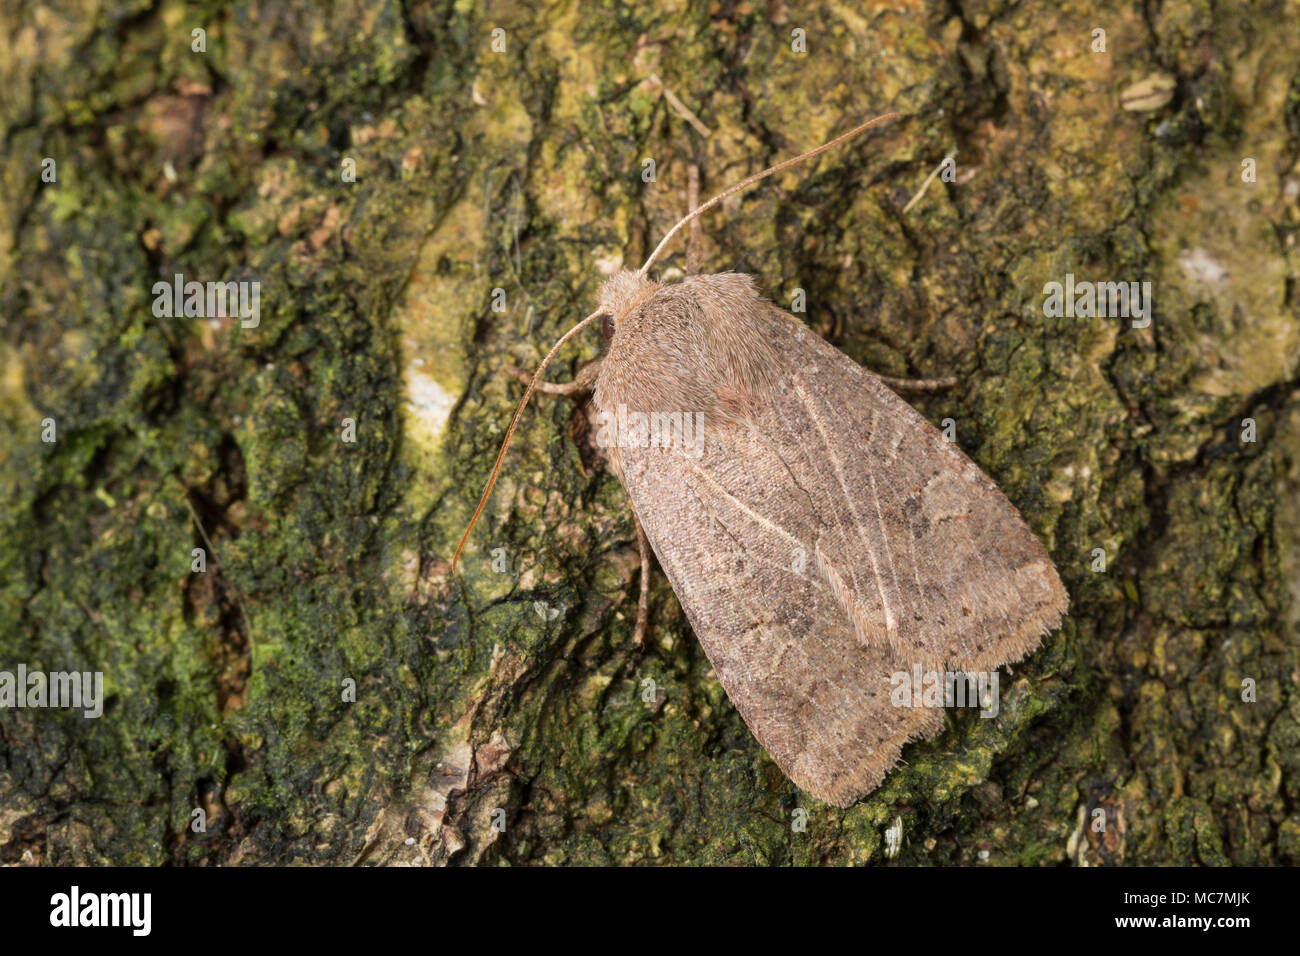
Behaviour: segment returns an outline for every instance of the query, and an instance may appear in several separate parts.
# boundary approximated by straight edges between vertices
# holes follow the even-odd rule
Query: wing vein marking
[[[899,595],[903,593],[899,584],[896,566],[889,541],[888,534],[880,504],[880,498],[872,464],[870,451],[864,442],[863,449],[866,454],[864,459],[866,466],[867,474],[871,484],[873,503],[881,533],[883,549],[888,561],[895,590]],[[877,416],[874,409],[871,413],[871,430],[867,440],[870,441],[870,435],[875,433]]]
[[[738,550],[744,553],[746,559],[758,566],[778,570],[803,582],[809,583],[822,592],[834,594],[832,590],[823,582],[813,576],[801,573],[790,567],[772,563],[763,559],[754,552],[744,546],[741,541],[722,518],[713,513],[713,519],[727,536],[734,542]]]
[[[809,491],[800,483],[789,464],[780,452],[779,448],[774,445],[773,450],[779,460],[785,468],[792,482],[807,499],[808,501],[810,513],[817,518],[816,507],[813,498]]]
[[[742,512],[758,523],[777,533],[797,546],[801,545],[800,540],[766,517],[760,514],[738,499],[708,474],[695,461],[688,461],[689,467],[724,498],[730,501]]]
[[[874,579],[885,615],[887,633],[892,634],[896,629],[896,620],[883,589],[879,566],[853,502],[853,498],[844,476],[841,463],[818,416],[812,407],[810,397],[800,383],[796,379],[794,386],[821,436],[838,481],[843,491],[859,537],[868,545],[866,549],[871,565]]]

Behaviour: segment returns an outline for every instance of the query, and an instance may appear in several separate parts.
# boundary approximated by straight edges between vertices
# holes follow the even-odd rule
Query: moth
[[[560,338],[530,380],[452,568],[490,494],[522,412],[535,390],[570,393],[591,386],[599,420],[614,425],[606,456],[632,502],[641,533],[659,561],[725,691],[759,742],[793,783],[820,799],[843,808],[878,786],[908,740],[934,736],[942,726],[941,708],[894,705],[895,674],[924,671],[987,672],[1028,655],[1058,623],[1069,601],[1049,554],[991,479],[887,385],[762,296],[749,276],[734,273],[689,275],[671,284],[649,278],[648,269],[679,229],[728,196],[898,115],[885,114],[801,156],[747,178],[695,209],[673,227],[639,270],[616,273],[599,289],[597,309]],[[541,372],[572,336],[598,321],[609,346],[598,367],[588,365],[569,387],[542,384]],[[648,555],[644,553],[638,633],[644,624]]]

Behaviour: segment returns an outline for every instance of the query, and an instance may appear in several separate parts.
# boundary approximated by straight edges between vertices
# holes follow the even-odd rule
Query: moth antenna
[[[506,452],[525,408],[541,380],[542,373],[554,357],[571,338],[602,314],[598,309],[565,333],[555,344],[539,365],[523,396],[513,416],[478,505],[457,547],[451,566],[451,573],[455,573],[459,559],[467,542],[468,538],[484,509],[502,468]]]
[[[683,227],[726,198],[771,175],[789,168],[835,147],[877,125],[901,115],[895,111],[877,117],[814,149],[770,167],[739,182],[716,195],[686,215],[671,228],[636,274],[643,276],[677,232]]]

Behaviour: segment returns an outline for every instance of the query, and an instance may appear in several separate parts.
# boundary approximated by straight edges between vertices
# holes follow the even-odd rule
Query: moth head
[[[620,323],[651,293],[660,286],[638,272],[623,270],[606,280],[601,287],[597,295],[599,318],[602,333],[607,340],[612,339]]]

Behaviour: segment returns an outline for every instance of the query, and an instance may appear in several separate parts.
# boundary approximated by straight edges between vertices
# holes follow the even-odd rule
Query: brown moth
[[[598,309],[562,337],[536,372],[517,410],[474,519],[482,512],[516,425],[548,362],[571,336],[598,319],[610,346],[593,379],[597,417],[616,433],[605,448],[650,544],[727,694],[759,741],[792,782],[822,800],[845,807],[878,786],[908,740],[934,736],[942,726],[941,708],[893,705],[894,674],[922,669],[985,672],[1026,656],[1059,623],[1069,600],[1050,558],[1011,503],[972,461],[881,381],[761,296],[750,277],[738,274],[690,275],[671,285],[654,281],[645,273],[680,227],[726,197],[761,178],[825,150],[897,114],[889,114],[730,188],[676,224],[638,272],[622,271],[602,285]]]

